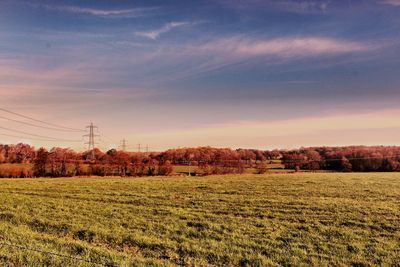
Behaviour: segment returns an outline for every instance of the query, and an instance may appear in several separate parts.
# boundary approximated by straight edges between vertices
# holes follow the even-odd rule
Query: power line
[[[58,141],[69,142],[82,142],[79,140],[66,140],[58,139],[60,140],[48,139],[44,139],[28,137],[24,136],[12,135],[8,134],[0,133],[1,136],[5,136],[15,138],[29,139],[37,141],[41,141],[54,142]]]
[[[60,125],[52,123],[51,123],[33,118],[22,114],[18,113],[2,108],[0,108],[0,111],[3,111],[20,117],[31,120],[37,122],[47,125],[59,128],[64,129],[64,131],[71,131],[78,132],[82,132],[85,130],[73,128],[69,127],[67,127]]]
[[[6,120],[22,124],[38,128],[46,129],[50,130],[59,131],[64,131],[66,130],[54,128],[50,127],[42,126],[34,124],[27,122],[11,119],[6,117],[0,116],[1,119],[6,119]],[[69,130],[68,132],[70,132]]]
[[[111,138],[104,134],[100,134],[107,139],[112,142],[116,141],[115,140]]]
[[[0,126],[0,129],[6,130],[7,131],[19,133],[27,135],[31,135],[32,136],[41,138],[46,139],[50,139],[54,141],[72,142],[81,142],[81,140],[74,140],[62,139],[46,136],[34,134],[18,130],[8,128]]]
[[[121,146],[120,146],[122,150],[122,151],[126,151],[127,149],[127,140],[124,138],[121,142]]]

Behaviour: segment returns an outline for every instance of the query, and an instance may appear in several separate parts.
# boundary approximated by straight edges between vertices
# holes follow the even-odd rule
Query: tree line
[[[289,150],[277,150],[237,149],[205,147],[171,149],[161,152],[142,153],[138,152],[128,152],[112,149],[104,152],[94,148],[95,159],[91,161],[86,160],[91,151],[77,152],[71,149],[55,147],[49,150],[42,148],[37,149],[27,144],[18,144],[14,145],[0,144],[0,177],[40,177],[45,176],[58,177],[99,175],[100,176],[139,176],[170,175],[173,171],[173,165],[184,165],[197,166],[197,173],[202,175],[236,173],[243,173],[246,168],[254,168],[257,173],[265,173],[272,162],[281,162],[288,169],[317,171],[315,170],[348,171],[364,172],[371,171],[400,171],[400,147],[390,146],[369,146],[325,147],[314,147]]]
[[[285,151],[282,154],[282,161],[285,165],[285,168],[293,169],[326,170],[348,172],[391,172],[400,171],[400,147],[392,146],[348,146],[344,147],[325,147],[303,148],[295,150]]]

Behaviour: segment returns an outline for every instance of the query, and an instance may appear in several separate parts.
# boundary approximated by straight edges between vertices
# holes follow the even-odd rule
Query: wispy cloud
[[[272,38],[244,35],[234,35],[226,37],[211,37],[207,40],[199,41],[192,40],[179,43],[171,43],[149,44],[144,54],[132,56],[137,63],[137,56],[144,61],[140,61],[147,66],[147,72],[141,74],[140,79],[153,82],[157,80],[165,81],[165,79],[170,80],[185,79],[189,77],[216,71],[221,71],[227,68],[238,68],[254,64],[267,64],[268,66],[280,64],[284,64],[301,59],[314,58],[319,57],[324,58],[346,54],[359,55],[364,55],[368,52],[378,49],[386,44],[378,44],[375,42],[359,42],[345,39],[328,37],[308,36],[291,36]],[[154,66],[157,70],[157,79],[154,79],[154,71],[150,71]],[[125,61],[129,58],[125,53],[122,60]],[[329,64],[336,64],[338,61],[329,61]],[[300,83],[296,79],[293,83]]]
[[[332,1],[328,0],[257,0],[239,1],[235,1],[227,0],[225,1],[218,1],[218,3],[221,3],[227,7],[232,8],[238,10],[245,10],[251,8],[258,8],[272,9],[279,10],[291,13],[325,13],[328,9],[329,6]]]
[[[149,38],[154,40],[158,38],[161,34],[168,32],[174,29],[175,28],[187,25],[190,23],[188,22],[170,22],[164,25],[160,28],[153,30],[150,31],[136,32],[136,36],[137,35]]]
[[[255,56],[266,55],[284,57],[300,57],[304,56],[340,54],[344,53],[365,51],[371,49],[370,45],[359,42],[323,37],[290,37],[267,39],[255,39],[253,38],[236,36],[236,37],[225,38],[205,44],[200,49],[238,56]]]
[[[394,6],[400,6],[400,0],[384,0],[379,2],[380,3]]]
[[[328,8],[330,1],[313,1],[310,0],[306,1],[273,1],[277,4],[291,12],[326,12]]]
[[[164,48],[173,60],[178,59],[185,62],[196,62],[192,68],[189,67],[182,71],[181,75],[204,73],[232,66],[239,63],[251,62],[255,59],[259,60],[261,59],[266,60],[271,64],[277,64],[304,58],[313,57],[322,57],[339,55],[349,53],[357,53],[366,52],[376,48],[377,45],[334,38],[309,36],[305,37],[262,38],[243,36],[233,36],[208,41],[201,43],[193,43],[174,48]]]
[[[111,18],[139,17],[149,15],[153,11],[157,9],[157,7],[139,8],[135,8],[113,9],[105,9],[93,8],[77,6],[68,6],[38,5],[34,5],[37,7],[47,8],[46,9],[59,11],[72,13],[79,14],[83,14],[102,17]]]

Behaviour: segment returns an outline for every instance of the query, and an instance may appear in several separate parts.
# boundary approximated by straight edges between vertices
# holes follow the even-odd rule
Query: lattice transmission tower
[[[98,127],[93,125],[93,123],[89,124],[91,125],[85,127],[89,129],[89,133],[85,135],[82,136],[84,137],[88,137],[88,142],[84,143],[87,145],[88,145],[88,150],[87,159],[88,161],[92,161],[95,160],[95,145],[98,144],[95,140],[96,137],[98,137],[100,136],[94,133],[94,129],[97,129],[98,131]]]
[[[127,151],[127,146],[128,148],[127,141],[128,140],[124,139],[121,141],[121,146],[120,146],[122,150],[123,151]]]

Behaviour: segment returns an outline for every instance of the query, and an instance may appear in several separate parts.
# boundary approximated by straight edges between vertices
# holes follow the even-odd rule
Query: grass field
[[[264,162],[268,173],[285,172],[291,172],[294,170],[286,169],[285,168],[285,167],[280,160],[269,160]],[[189,172],[192,174],[199,172],[201,176],[201,170],[198,166],[178,165],[174,165],[173,168],[174,173],[181,174],[188,174]],[[244,169],[244,173],[249,174],[256,174],[257,172],[256,168],[250,168],[248,167]],[[255,164],[254,161],[253,164]],[[1,164],[0,167],[1,169]]]
[[[302,174],[284,174],[200,177],[104,178],[13,179],[0,179],[0,265],[23,266],[41,266],[45,265],[68,266],[117,265],[121,266],[138,265],[256,266],[301,265],[328,266],[366,266],[373,265],[400,266],[400,173],[359,173],[355,174],[321,173]]]
[[[202,176],[202,171],[196,166],[178,165],[174,165],[173,168],[174,173],[179,174],[183,174],[187,175],[190,172],[192,175],[198,173]],[[285,172],[294,172],[294,170],[288,169],[284,169],[284,166],[281,164],[267,164],[268,169],[267,170],[268,173]],[[243,173],[250,174],[256,174],[257,172],[256,168],[245,168]]]

